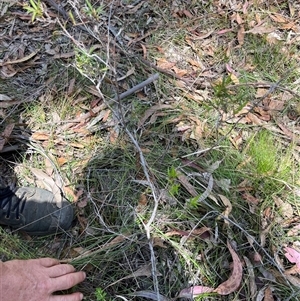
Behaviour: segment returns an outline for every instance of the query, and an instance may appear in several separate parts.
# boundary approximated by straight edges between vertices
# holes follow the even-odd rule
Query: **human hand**
[[[79,292],[67,295],[53,295],[54,292],[68,289],[76,285],[84,280],[86,276],[83,271],[76,272],[75,268],[69,264],[61,264],[58,260],[50,258],[40,258],[42,259],[22,260],[15,260],[4,262],[0,262],[0,301],[22,301],[26,300],[35,301],[79,301],[83,299],[83,295]]]

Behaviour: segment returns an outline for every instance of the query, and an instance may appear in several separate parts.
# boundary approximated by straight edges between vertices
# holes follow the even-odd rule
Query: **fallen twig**
[[[251,86],[257,88],[269,88],[269,89],[275,84],[271,83],[268,83],[258,82],[256,83],[242,83],[226,86],[227,89],[232,89],[245,86]],[[296,92],[291,89],[286,88],[279,85],[277,87],[278,91],[279,90],[288,92],[293,95],[300,98],[300,95]]]
[[[194,79],[196,80],[191,79],[187,79],[180,76],[175,73],[164,69],[159,67],[148,61],[140,57],[138,59],[144,64],[166,75],[172,78],[175,78],[182,81],[191,87],[195,85],[199,87],[200,88],[206,88],[211,85],[208,83],[203,82],[201,79]]]
[[[139,155],[140,161],[148,186],[150,187],[154,203],[151,216],[146,224],[142,221],[146,234],[150,251],[151,264],[152,268],[152,274],[154,285],[154,290],[156,295],[157,301],[161,301],[161,296],[159,292],[155,254],[154,252],[152,239],[151,236],[151,227],[156,215],[159,203],[159,199],[158,190],[155,185],[151,179],[147,162],[145,158],[142,150],[137,140],[132,132],[127,128],[121,106],[119,106],[120,111],[119,114],[112,110],[113,113],[120,123],[129,137],[131,141],[135,147]],[[156,80],[159,76],[158,74],[154,74],[146,80],[130,89],[122,94],[118,94],[113,100],[114,101],[118,100],[119,104],[121,99],[126,97],[137,91]],[[107,107],[111,104],[107,103]]]
[[[146,80],[128,90],[123,93],[122,93],[114,98],[115,102],[117,100],[125,99],[124,98],[134,93],[143,88],[149,84],[153,82],[159,78],[159,74],[157,73],[153,75],[152,75]]]
[[[90,112],[86,113],[75,119],[67,121],[65,121],[69,123],[64,127],[66,128],[71,127],[74,123],[78,123],[83,121],[89,118],[93,115],[95,115],[106,108],[114,104],[117,100],[121,100],[133,94],[151,83],[158,79],[159,75],[158,73],[155,74],[151,75],[149,78],[124,92],[119,95],[116,95],[113,99],[106,101],[100,105],[92,109]],[[88,128],[92,127],[94,125],[98,122],[96,116],[95,118],[89,126],[88,124]]]

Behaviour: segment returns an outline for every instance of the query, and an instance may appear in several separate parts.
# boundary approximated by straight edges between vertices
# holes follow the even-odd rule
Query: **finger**
[[[50,300],[53,301],[80,301],[84,298],[83,297],[82,293],[77,292],[72,294],[66,295],[57,295],[51,296]]]
[[[52,278],[59,277],[70,273],[74,273],[76,270],[72,265],[68,264],[59,264],[48,268],[47,270],[47,274]]]
[[[41,258],[37,259],[33,259],[38,262],[43,266],[46,267],[50,267],[60,264],[60,263],[57,259],[51,258]]]
[[[53,292],[62,290],[66,290],[71,288],[84,280],[86,276],[85,272],[81,271],[77,272],[71,273],[58,277],[54,278],[51,278],[52,283],[52,287],[51,291]]]

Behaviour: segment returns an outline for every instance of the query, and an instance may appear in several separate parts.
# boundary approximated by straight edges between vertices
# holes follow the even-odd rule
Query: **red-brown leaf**
[[[242,268],[242,264],[238,256],[228,241],[227,244],[229,250],[231,254],[233,261],[233,270],[231,276],[224,282],[217,287],[214,291],[215,292],[221,295],[227,295],[237,290],[237,289],[240,285],[242,278],[243,273]]]

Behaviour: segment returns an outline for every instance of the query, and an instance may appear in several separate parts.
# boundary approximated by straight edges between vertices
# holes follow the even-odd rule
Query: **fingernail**
[[[80,296],[80,300],[82,300],[84,296],[83,295],[81,292]]]

